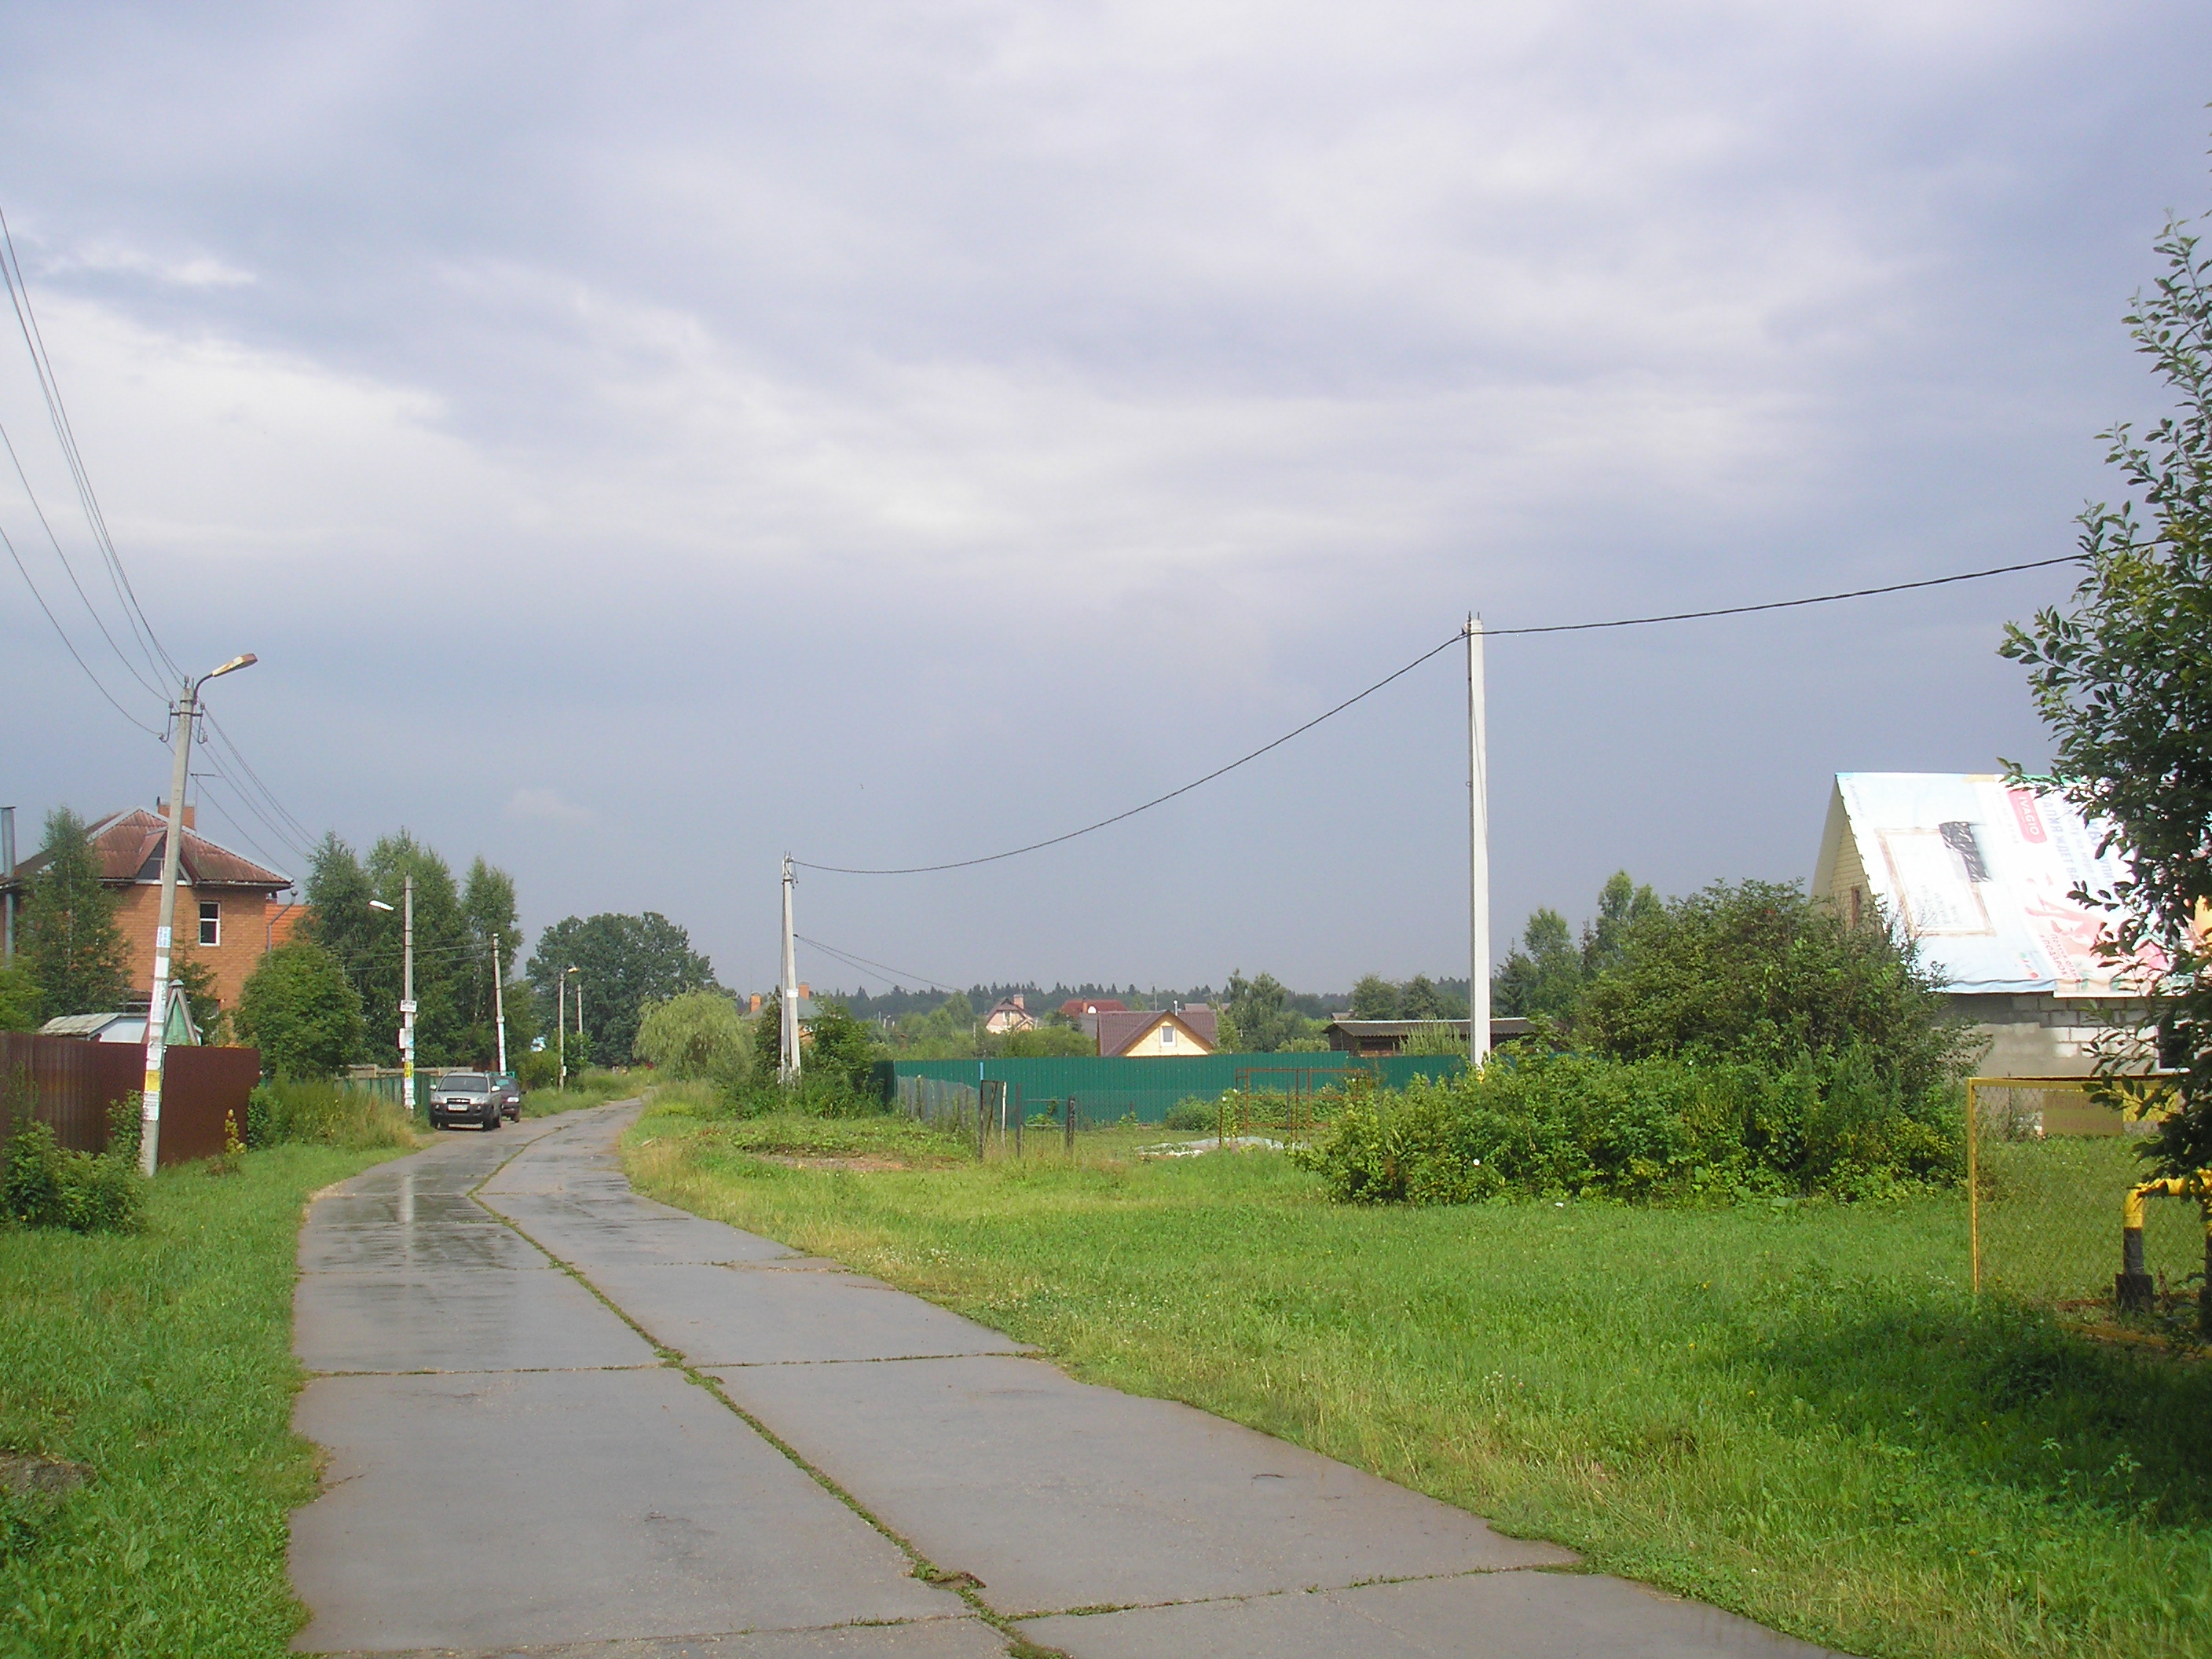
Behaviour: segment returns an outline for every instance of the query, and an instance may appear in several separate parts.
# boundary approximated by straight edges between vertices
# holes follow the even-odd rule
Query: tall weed
[[[244,1135],[244,1146],[255,1151],[284,1144],[319,1145],[361,1151],[386,1147],[412,1148],[416,1140],[405,1112],[381,1097],[329,1081],[280,1079],[258,1085],[249,1099]]]

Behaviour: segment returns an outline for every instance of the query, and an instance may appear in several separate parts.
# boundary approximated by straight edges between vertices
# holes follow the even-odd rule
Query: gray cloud
[[[1777,597],[2063,552],[2081,498],[2106,488],[2093,432],[2148,400],[2117,321],[2164,209],[2204,201],[2199,9],[1958,4],[1783,15],[1752,6],[1006,7],[18,8],[0,28],[0,182],[87,455],[142,596],[180,655],[259,650],[264,666],[222,687],[227,724],[295,813],[361,840],[404,821],[462,860],[478,849],[518,872],[529,919],[648,904],[685,921],[735,981],[772,975],[775,854],[907,862],[1013,844],[1121,808],[1267,738],[1447,635],[1472,605],[1505,624]],[[1720,875],[1803,873],[1835,769],[1984,767],[2042,748],[1997,626],[2064,585],[2034,578],[1762,621],[1495,647],[1498,910],[1581,905],[1617,864],[1678,890]],[[1464,951],[1461,694],[1442,662],[1300,744],[1161,813],[1028,862],[896,884],[811,879],[808,933],[925,973],[1190,980],[1264,966],[1307,984],[1455,966]],[[55,647],[18,586],[0,628],[43,716],[15,757],[14,799],[100,807],[152,795],[159,769]],[[42,431],[21,354],[0,372],[0,417],[21,443]],[[54,455],[27,456],[50,511],[69,500]],[[0,527],[34,553],[27,507],[0,489]]]

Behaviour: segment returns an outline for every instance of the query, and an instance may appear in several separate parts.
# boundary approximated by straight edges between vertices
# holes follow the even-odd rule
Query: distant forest
[[[1090,983],[1042,988],[1035,982],[976,984],[963,992],[978,1016],[1004,997],[1023,994],[1028,1012],[1041,1015],[1056,1011],[1063,1002],[1077,998],[1119,1000],[1133,1010],[1148,1010],[1191,1002],[1218,1006],[1227,997],[1225,989],[1207,984],[1187,989]],[[895,987],[882,994],[816,988],[815,998],[842,1002],[855,1018],[867,1021],[892,1020],[934,1010],[950,993],[939,989],[908,989]],[[1290,991],[1285,1002],[1289,1011],[1323,1022],[1345,1013],[1352,1001],[1350,992],[1315,993]],[[1435,981],[1437,989],[1465,1006],[1468,981],[1464,977]]]

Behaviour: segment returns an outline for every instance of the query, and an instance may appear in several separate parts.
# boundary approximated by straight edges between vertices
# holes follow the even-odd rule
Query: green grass
[[[2212,1365],[2090,1341],[2028,1309],[1966,1294],[1964,1196],[1942,1194],[1866,1206],[1808,1202],[1694,1211],[1588,1204],[1372,1210],[1322,1202],[1317,1180],[1267,1152],[1137,1162],[1130,1134],[1085,1136],[1072,1164],[1048,1136],[1028,1159],[927,1158],[931,1167],[867,1173],[767,1163],[747,1149],[897,1157],[911,1125],[723,1123],[655,1112],[633,1130],[626,1151],[641,1190],[882,1276],[1040,1346],[1085,1380],[1194,1402],[1585,1553],[1591,1565],[1716,1602],[1804,1638],[1863,1654],[2160,1656],[2212,1652]]]
[[[131,1237],[0,1230],[0,1449],[57,1456],[90,1466],[92,1480],[60,1499],[0,1496],[0,1654],[42,1656],[281,1655],[304,1618],[286,1577],[287,1512],[318,1492],[314,1448],[289,1431],[291,1401],[301,1375],[291,1349],[292,1291],[301,1208],[309,1194],[393,1153],[289,1145],[241,1156],[237,1174],[216,1176],[203,1164],[166,1172],[151,1187],[146,1232]]]

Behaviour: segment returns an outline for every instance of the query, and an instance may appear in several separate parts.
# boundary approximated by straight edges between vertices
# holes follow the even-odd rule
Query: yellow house
[[[1109,1057],[1163,1057],[1204,1055],[1215,1052],[1218,1031],[1218,1013],[1212,1007],[1193,1004],[1179,1009],[1149,1012],[1101,1012],[1096,1016],[1100,1055]]]

